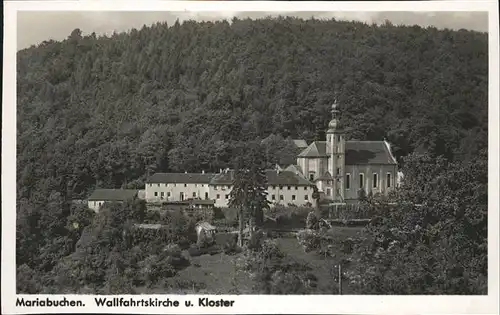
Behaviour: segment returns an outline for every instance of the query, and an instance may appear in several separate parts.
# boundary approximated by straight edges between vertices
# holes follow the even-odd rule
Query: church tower
[[[326,131],[327,144],[327,148],[329,156],[328,170],[332,176],[333,180],[331,184],[332,186],[332,195],[331,197],[333,202],[344,202],[344,188],[345,166],[345,134],[340,124],[339,117],[340,112],[338,109],[337,99],[336,98],[331,108],[332,119],[329,123],[327,133]]]

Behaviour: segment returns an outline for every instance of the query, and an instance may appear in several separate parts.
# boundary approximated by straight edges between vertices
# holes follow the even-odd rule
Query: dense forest
[[[17,53],[17,259],[18,271],[24,278],[51,273],[60,259],[72,253],[85,226],[93,225],[92,214],[70,200],[86,198],[95,187],[117,188],[121,187],[140,188],[146,176],[157,171],[215,171],[232,165],[235,150],[243,143],[263,139],[269,164],[291,162],[296,152],[288,139],[321,140],[330,117],[329,110],[337,92],[348,139],[381,140],[385,138],[393,144],[396,155],[403,168],[406,155],[425,153],[427,162],[411,163],[417,165],[443,160],[452,165],[487,166],[488,124],[488,34],[462,30],[456,31],[414,26],[374,25],[346,21],[286,18],[211,22],[161,23],[110,36],[84,35],[76,28],[65,41],[47,41]]]

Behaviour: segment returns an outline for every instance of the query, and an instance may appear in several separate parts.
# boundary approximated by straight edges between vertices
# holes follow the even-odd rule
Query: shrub
[[[196,245],[191,245],[189,249],[188,248],[188,252],[191,257],[195,257],[200,256],[203,254],[202,250]]]
[[[300,245],[303,246],[305,252],[309,252],[316,249],[319,249],[321,245],[321,236],[316,232],[312,230],[302,230],[297,233],[297,239]]]
[[[250,238],[247,245],[248,249],[253,250],[259,250],[261,247],[262,242],[264,238],[264,236],[262,232],[260,231],[255,231]]]

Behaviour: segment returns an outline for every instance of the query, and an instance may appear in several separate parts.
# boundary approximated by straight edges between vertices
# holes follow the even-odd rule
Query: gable
[[[325,141],[316,141],[312,143],[297,156],[300,157],[315,158],[320,157],[328,157],[327,152],[328,143]]]

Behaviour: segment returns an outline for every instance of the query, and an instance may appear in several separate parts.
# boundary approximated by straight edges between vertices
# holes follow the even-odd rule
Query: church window
[[[390,188],[391,186],[391,178],[392,180],[391,176],[391,173],[387,173],[387,188]]]
[[[364,175],[365,174],[361,173],[359,175],[359,186],[360,188],[364,188]]]
[[[373,188],[377,188],[378,186],[378,175],[377,173],[373,173]]]
[[[350,189],[350,175],[348,172],[346,175],[346,189]]]
[[[292,200],[296,200],[296,196],[294,195],[292,195]]]

